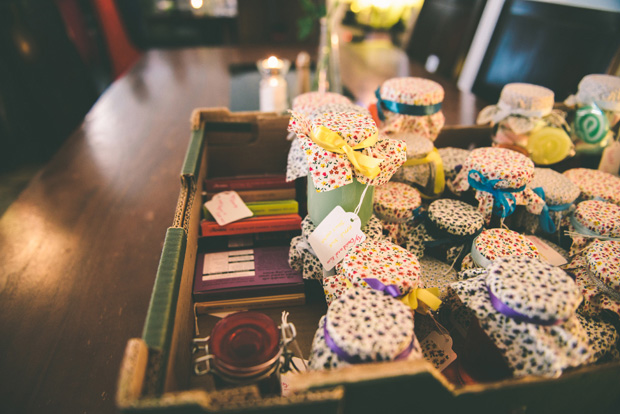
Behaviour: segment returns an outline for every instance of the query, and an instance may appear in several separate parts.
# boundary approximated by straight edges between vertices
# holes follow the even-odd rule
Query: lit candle
[[[260,110],[270,112],[285,112],[288,108],[288,104],[287,83],[284,77],[290,65],[290,61],[279,59],[273,55],[267,59],[259,61],[257,65],[262,76],[259,92]]]

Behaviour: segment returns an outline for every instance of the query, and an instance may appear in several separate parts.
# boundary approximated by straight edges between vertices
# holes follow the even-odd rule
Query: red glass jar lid
[[[268,316],[262,313],[254,311],[246,311],[229,315],[218,322],[213,329],[209,342],[209,350],[215,357],[214,361],[219,368],[224,369],[230,373],[250,374],[262,369],[265,365],[270,366],[280,353],[280,333],[275,322]]]

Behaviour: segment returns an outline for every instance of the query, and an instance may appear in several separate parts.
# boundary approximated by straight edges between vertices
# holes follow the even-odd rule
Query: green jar
[[[314,224],[318,226],[321,222],[335,207],[339,205],[347,212],[354,212],[367,185],[361,183],[354,178],[351,183],[329,191],[317,192],[312,180],[309,176],[307,182],[307,205],[308,213]],[[365,226],[372,215],[373,211],[374,186],[369,185],[360,208],[358,215],[361,221],[361,228]]]

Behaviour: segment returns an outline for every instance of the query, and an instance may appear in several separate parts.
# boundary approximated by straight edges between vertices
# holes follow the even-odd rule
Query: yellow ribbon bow
[[[422,288],[415,288],[401,298],[401,301],[412,309],[420,313],[424,314],[428,313],[428,308],[429,308],[435,311],[438,309],[442,302],[438,297],[440,293],[438,288],[430,288],[426,289]],[[419,302],[422,302],[421,306]]]
[[[402,166],[411,166],[420,165],[428,163],[431,163],[435,165],[435,174],[434,191],[434,195],[438,195],[444,192],[445,184],[445,175],[444,171],[443,162],[439,153],[437,149],[433,147],[433,150],[426,155],[426,156],[422,158],[418,158],[408,159]]]
[[[374,134],[360,143],[352,147],[337,133],[322,125],[313,129],[310,134],[310,139],[325,150],[332,152],[346,155],[353,166],[355,171],[371,179],[375,178],[380,172],[379,164],[384,160],[382,159],[374,158],[355,151],[357,149],[361,149],[373,146],[378,140],[378,134]]]

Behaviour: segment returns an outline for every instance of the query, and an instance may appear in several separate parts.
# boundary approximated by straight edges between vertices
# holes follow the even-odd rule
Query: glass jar
[[[210,373],[214,375],[216,388],[223,388],[238,385],[256,384],[263,395],[277,395],[281,394],[280,373],[281,357],[285,351],[286,341],[281,339],[281,334],[275,322],[268,316],[262,313],[254,311],[245,311],[229,315],[216,323],[209,337],[195,340],[195,352],[203,343],[206,355],[195,359],[194,364],[195,373],[199,375]],[[292,330],[294,338],[294,326]]]

